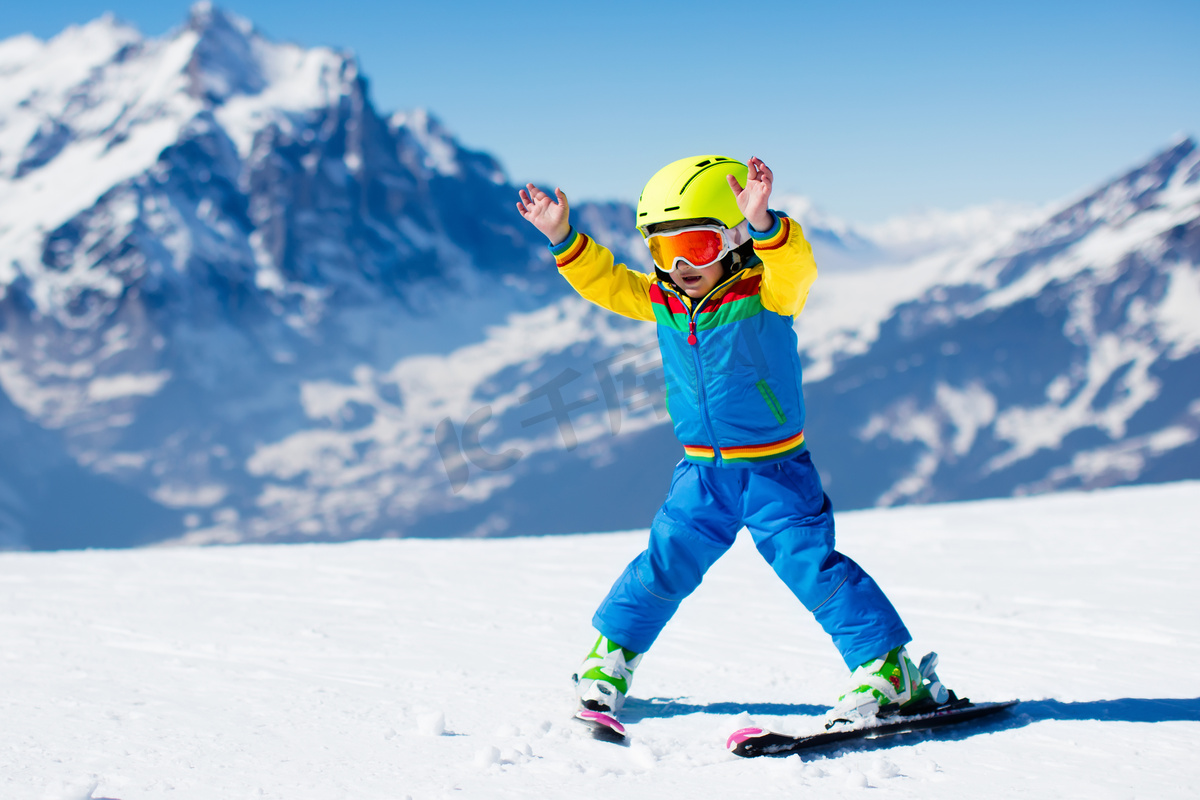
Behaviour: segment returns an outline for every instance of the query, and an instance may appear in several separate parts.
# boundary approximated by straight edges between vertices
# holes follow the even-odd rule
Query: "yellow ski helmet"
[[[696,219],[712,219],[727,228],[734,228],[745,219],[727,182],[726,175],[734,175],[742,186],[746,185],[749,167],[737,160],[715,155],[701,155],[672,162],[656,172],[643,189],[638,203],[636,224],[643,237],[648,236],[647,227],[660,223]]]

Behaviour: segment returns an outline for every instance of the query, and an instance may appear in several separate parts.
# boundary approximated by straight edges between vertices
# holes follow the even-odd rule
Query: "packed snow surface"
[[[1196,545],[1200,481],[1031,498],[845,513],[839,517],[839,543],[881,581],[914,633],[913,655],[937,649],[945,683],[973,700],[1022,700],[1016,712],[983,724],[906,738],[886,748],[862,746],[778,759],[742,760],[724,751],[727,734],[752,723],[796,731],[811,729],[847,680],[845,669],[829,641],[772,575],[744,536],[681,610],[638,670],[628,710],[629,746],[593,742],[572,719],[569,676],[592,642],[590,614],[622,566],[642,548],[646,532],[495,540],[392,540],[342,544],[0,554],[0,796],[17,800],[100,798],[390,798],[996,797],[1191,798],[1200,795],[1200,707],[1194,665],[1200,662],[1200,549]]]

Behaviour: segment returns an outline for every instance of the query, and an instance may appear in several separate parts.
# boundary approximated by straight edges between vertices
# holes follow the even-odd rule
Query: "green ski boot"
[[[580,668],[572,677],[581,709],[604,713],[614,717],[621,711],[634,671],[642,656],[615,643],[601,635]]]
[[[933,652],[923,658],[920,667],[915,664],[902,646],[857,668],[852,675],[850,683],[853,688],[839,698],[837,703],[826,716],[826,729],[840,724],[859,725],[868,723],[875,718],[920,713],[931,710],[948,699],[949,694],[936,675],[937,655]]]

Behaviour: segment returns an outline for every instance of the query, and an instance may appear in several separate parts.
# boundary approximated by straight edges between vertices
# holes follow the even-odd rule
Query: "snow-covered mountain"
[[[617,318],[575,298],[556,274],[540,237],[513,210],[515,189],[493,157],[463,147],[426,111],[380,114],[352,55],[273,42],[246,21],[200,2],[180,29],[151,40],[108,16],[44,42],[27,36],[0,42],[0,445],[0,546],[33,548],[173,539],[197,543],[560,532],[640,527],[659,503],[679,450],[666,419],[653,327]],[[1200,278],[1196,267],[1200,187],[1196,144],[1187,139],[1063,210],[977,209],[862,228],[823,216],[803,197],[779,200],[804,223],[826,268],[797,327],[808,371],[809,439],[836,503],[849,507],[1196,476]],[[648,266],[629,206],[573,205],[573,221],[634,265]],[[79,518],[110,522],[102,542],[77,539]]]
[[[823,274],[907,263],[932,254],[951,252],[968,248],[983,240],[1004,238],[1041,222],[1049,215],[1049,209],[1005,203],[996,203],[953,211],[930,209],[891,218],[880,223],[865,225],[853,223],[826,213],[808,197],[781,195],[773,200],[774,205],[802,224]]]
[[[514,192],[494,158],[462,148],[424,111],[381,115],[373,107],[354,58],[347,54],[272,42],[241,19],[200,2],[184,26],[160,39],[148,39],[108,16],[44,42],[25,35],[0,43],[0,388],[0,425],[25,446],[47,454],[38,461],[0,455],[0,495],[18,498],[0,506],[4,541],[40,546],[67,541],[67,532],[38,511],[47,504],[115,518],[127,533],[106,543],[168,537],[216,521],[228,526],[272,504],[247,462],[260,446],[312,426],[302,386],[352,378],[358,368],[389,366],[406,353],[449,351],[475,340],[515,310],[538,308],[564,291],[541,240],[512,210]],[[42,461],[76,469],[83,478],[132,494],[130,503],[93,503],[87,498],[121,493],[76,491],[73,482],[50,481]],[[597,226],[622,223],[620,209],[582,205],[579,212]],[[335,523],[328,535],[372,532]],[[400,404],[395,386],[379,386],[380,395]],[[29,490],[51,482],[59,488],[47,494]]]
[[[969,498],[1193,477],[1200,468],[1197,447],[1200,340],[1200,274],[1195,233],[1200,221],[1200,151],[1185,138],[1141,166],[1022,229],[1006,222],[984,236],[953,238],[910,261],[824,274],[796,325],[807,364],[808,439],[835,503],[843,507]],[[410,530],[427,536],[449,531],[476,535],[631,527],[654,514],[679,449],[666,424],[652,326],[631,325],[568,297],[489,332],[487,341],[437,358],[398,362],[392,374],[410,371],[489,375],[469,387],[423,386],[423,396],[447,398],[423,423],[431,428],[443,412],[441,464],[457,492],[444,509],[432,509],[423,486],[409,502],[425,500],[427,512]],[[319,464],[313,440],[297,434],[270,450],[284,478],[295,464]],[[304,479],[349,499],[345,465]]]
[[[849,505],[959,499],[1191,477],[1200,469],[1200,156],[1194,141],[1186,139],[1033,227],[969,255],[946,260],[940,255],[898,271],[911,295],[874,321],[847,333],[837,350],[829,337],[807,349],[824,360],[814,365],[808,390],[812,437],[836,489]],[[873,465],[866,477],[860,465]]]

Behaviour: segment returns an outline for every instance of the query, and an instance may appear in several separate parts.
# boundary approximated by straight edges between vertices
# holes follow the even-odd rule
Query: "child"
[[[676,467],[667,498],[651,524],[649,544],[618,579],[592,619],[601,636],[575,677],[581,715],[600,713],[617,720],[636,666],[685,597],[697,588],[708,568],[731,546],[740,527],[747,527],[761,555],[828,633],[853,674],[850,689],[827,715],[827,726],[928,706],[946,697],[929,664],[924,677],[903,649],[910,635],[881,589],[856,563],[835,550],[833,512],[805,446],[801,371],[792,317],[801,312],[817,273],[811,250],[798,224],[768,207],[774,175],[758,157],[745,164],[719,156],[700,156],[670,163],[646,184],[637,206],[637,226],[649,246],[656,268],[651,276],[614,263],[613,254],[570,226],[567,197],[557,188],[554,200],[531,184],[519,192],[518,212],[548,238],[560,272],[583,297],[626,317],[656,322],[666,379],[668,408],[685,456]]]

